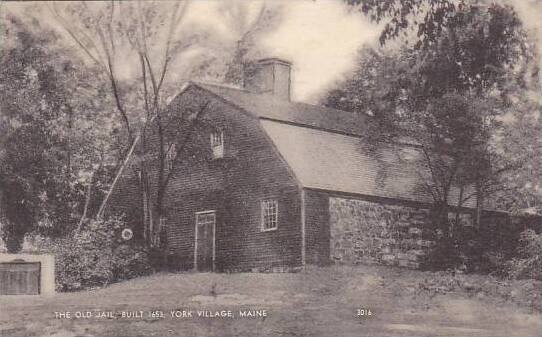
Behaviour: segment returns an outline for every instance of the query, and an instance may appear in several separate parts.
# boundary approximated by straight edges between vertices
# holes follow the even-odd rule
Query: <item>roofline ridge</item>
[[[251,94],[258,96],[265,96],[269,98],[277,99],[271,95],[254,92],[245,88],[234,85],[224,83],[199,81],[195,80],[191,80],[188,82],[197,85],[206,85],[213,86],[221,88],[232,89]],[[326,109],[348,114],[352,116],[359,113],[351,111],[330,107],[325,105],[309,103],[300,101],[295,101],[291,100],[286,103],[293,104],[299,104],[322,109]],[[369,114],[365,112],[362,112],[365,117],[370,118],[375,118]],[[283,101],[278,99],[276,100]]]
[[[343,131],[335,129],[317,126],[296,122],[289,121],[280,119],[263,116],[259,116],[258,119],[263,120],[267,120],[273,122],[284,124],[292,126],[316,130],[331,133],[349,137],[353,137],[361,139],[365,139],[366,137],[365,135],[348,132]],[[394,145],[405,146],[415,148],[422,148],[422,146],[415,144],[402,142],[384,141],[379,141],[377,142],[390,144]]]
[[[233,89],[249,93],[254,93],[249,90],[232,84],[231,84],[216,82],[209,82],[192,80],[188,82],[190,82],[197,85],[206,85],[224,88],[231,89]]]

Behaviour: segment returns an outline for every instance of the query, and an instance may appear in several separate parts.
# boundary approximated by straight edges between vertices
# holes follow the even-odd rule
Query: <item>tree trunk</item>
[[[483,209],[483,192],[481,187],[479,183],[477,183],[476,186],[476,212],[475,225],[479,230],[481,223],[481,217]]]
[[[462,207],[464,192],[464,186],[461,186],[459,192],[458,200],[457,204],[457,208],[455,212],[455,222],[450,224],[451,228],[450,230],[451,236],[452,237],[454,237],[454,234],[457,229],[459,225],[461,208]]]
[[[76,230],[78,232],[80,231],[84,222],[87,217],[88,210],[91,198],[95,172],[94,170],[91,175],[89,183],[87,187],[87,192],[86,194],[84,207],[82,216],[81,217],[77,227]]]

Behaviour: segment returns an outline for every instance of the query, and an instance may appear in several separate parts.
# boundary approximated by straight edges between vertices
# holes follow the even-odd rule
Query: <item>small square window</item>
[[[221,131],[216,131],[211,133],[211,138],[210,140],[213,157],[215,159],[223,158],[224,156],[224,141],[223,132]]]
[[[273,230],[277,229],[278,223],[278,204],[277,200],[270,199],[268,200],[262,200],[261,205],[262,226],[262,230],[265,231]]]

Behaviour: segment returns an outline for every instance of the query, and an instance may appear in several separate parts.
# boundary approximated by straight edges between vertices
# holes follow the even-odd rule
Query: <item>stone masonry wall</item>
[[[411,268],[419,268],[421,259],[435,243],[424,239],[431,236],[429,226],[429,210],[401,205],[391,205],[366,201],[330,197],[330,240],[331,260],[337,263],[352,264],[379,264],[392,265]]]

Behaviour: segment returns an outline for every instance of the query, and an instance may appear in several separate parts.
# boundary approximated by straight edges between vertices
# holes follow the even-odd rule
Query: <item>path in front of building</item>
[[[302,273],[264,274],[253,273],[231,274],[160,274],[112,285],[103,289],[59,294],[51,298],[32,297],[0,297],[0,336],[257,336],[542,336],[542,315],[528,306],[520,306],[510,301],[472,293],[450,292],[442,293],[421,291],[419,283],[432,274],[382,267],[330,267],[326,268],[312,268]],[[165,317],[149,316],[149,312],[163,313]],[[109,319],[105,313],[112,312],[119,316]],[[219,317],[228,314],[229,310],[234,317]],[[72,318],[65,318],[67,311]],[[84,317],[87,311],[92,317]],[[119,317],[123,311],[126,317]]]

